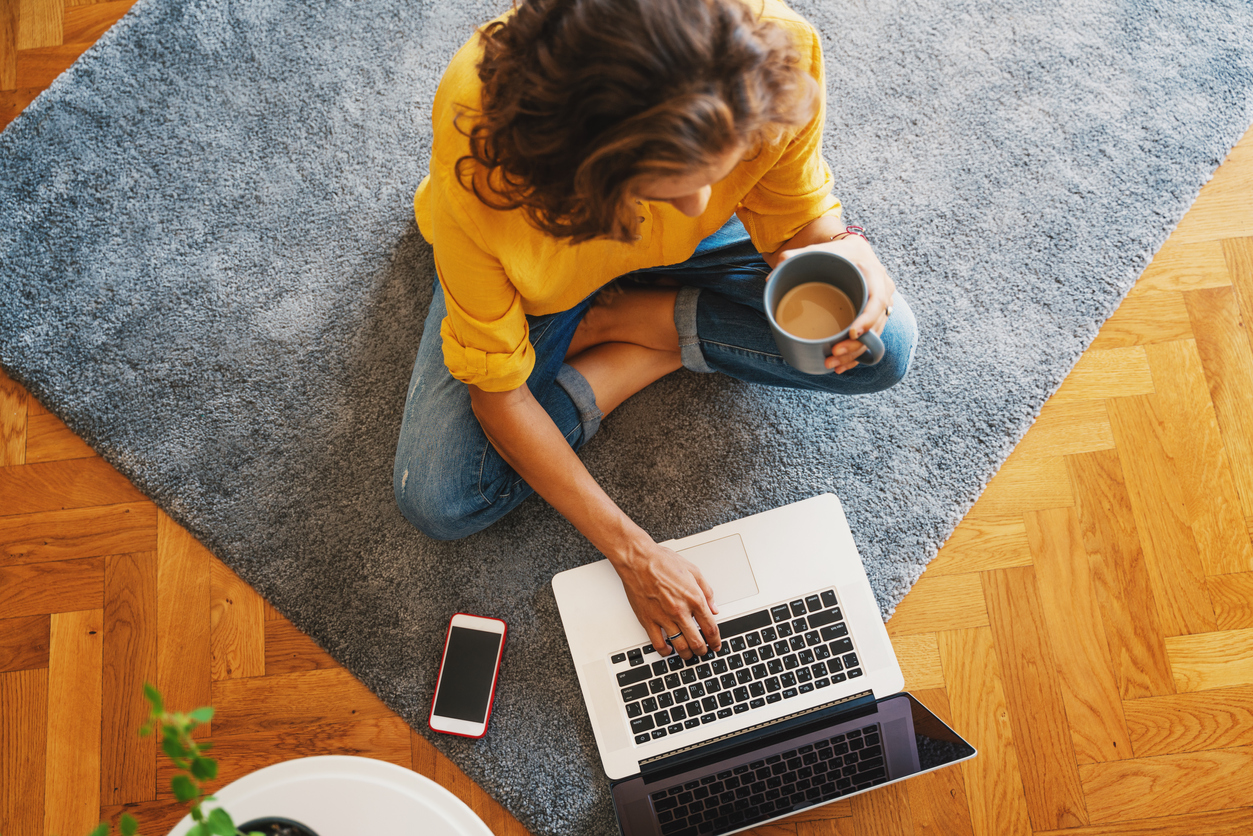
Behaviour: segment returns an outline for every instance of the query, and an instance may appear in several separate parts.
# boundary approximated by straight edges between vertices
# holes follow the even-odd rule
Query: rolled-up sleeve
[[[801,128],[783,135],[778,145],[763,152],[777,155],[776,161],[743,199],[737,213],[759,252],[772,254],[812,221],[825,215],[841,214],[841,202],[831,193],[833,182],[832,174],[822,155],[822,142],[826,113],[826,92],[821,43],[812,26],[792,26],[798,47],[809,62],[807,69],[817,82],[819,89],[819,107],[811,120]]]
[[[489,391],[509,391],[525,383],[535,363],[522,297],[509,279],[499,260],[487,250],[471,219],[459,210],[454,198],[445,190],[442,201],[429,193],[432,183],[427,183],[427,194],[420,194],[418,212],[423,233],[434,248],[436,265],[448,312],[440,328],[445,363],[454,378]]]

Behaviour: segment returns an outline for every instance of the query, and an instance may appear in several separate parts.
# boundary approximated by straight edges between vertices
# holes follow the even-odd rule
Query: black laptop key
[[[637,744],[641,744],[649,742],[651,738],[648,733],[643,733],[635,736],[635,741]]]
[[[805,642],[808,647],[812,647],[821,644],[822,640],[817,631],[810,631],[805,634],[804,637]]]
[[[659,711],[653,714],[653,717],[658,727],[669,725],[671,723],[670,712],[662,710],[664,711]]]
[[[711,665],[707,664],[702,664],[696,667],[696,674],[699,679],[707,679],[712,676],[712,672]]]
[[[802,600],[797,600],[790,603],[791,614],[794,616],[799,616],[804,615],[806,611],[804,603]]]
[[[720,674],[725,674],[728,670],[728,666],[725,659],[717,659],[711,665],[713,673]]]
[[[647,667],[637,667],[617,674],[617,681],[619,686],[624,688],[631,685],[642,682],[650,678],[651,674],[651,670]]]
[[[735,675],[728,673],[724,673],[719,678],[720,683],[724,689],[729,689],[733,688],[738,684]]]
[[[811,671],[806,667],[802,667],[795,672],[798,681],[802,683],[810,682],[813,678]]]
[[[624,702],[632,702],[648,696],[649,694],[648,686],[644,683],[621,689],[621,694]]]
[[[797,655],[793,654],[790,654],[782,659],[783,665],[786,670],[793,670],[799,666],[799,660]]]
[[[821,593],[820,597],[824,608],[827,608],[836,606],[837,602],[836,596],[833,590],[828,590]]]
[[[782,660],[775,658],[777,659],[772,659],[767,663],[766,667],[769,674],[780,674],[784,669]]]
[[[633,648],[626,653],[627,657],[632,667],[643,664],[643,655],[641,650],[637,648]]]
[[[628,717],[633,718],[640,717],[643,713],[641,706],[639,702],[634,702],[627,704],[626,709]]]
[[[675,705],[670,711],[671,719],[675,721],[681,721],[685,719],[687,715],[685,707],[681,705]]]
[[[746,650],[742,655],[745,665],[755,665],[759,660],[758,651],[754,650]]]
[[[749,705],[744,702],[737,702],[733,707],[733,711],[737,714],[745,712],[749,710]]]
[[[721,688],[720,682],[714,677],[703,682],[705,689],[708,694],[713,694],[718,692]]]
[[[751,700],[748,704],[750,708],[755,709],[762,707],[766,704],[764,697],[759,697]],[[764,687],[763,692],[764,694]]]
[[[834,655],[839,656],[850,652],[854,649],[851,640],[847,638],[843,638],[830,642],[828,646],[830,650]]]
[[[667,689],[661,677],[657,677],[649,682],[649,687],[650,693],[656,695]]]
[[[775,657],[776,654],[772,645],[762,645],[757,651],[761,660],[768,660]]]
[[[711,713],[703,715],[699,718],[701,723],[706,724],[712,722],[716,719],[715,714]]]
[[[848,678],[855,678],[859,677],[863,675],[863,671],[859,668],[852,668],[847,670],[847,674]]]
[[[790,646],[787,640],[782,639],[775,642],[772,646],[776,654],[782,656],[790,652]]]
[[[752,681],[754,678],[751,670],[745,668],[736,671],[736,677],[737,683],[741,685],[745,685]]]
[[[691,729],[696,727],[700,725],[699,719],[695,717],[690,717],[684,721],[684,729]]]
[[[760,631],[762,640],[766,642],[772,642],[778,637],[775,629],[773,626],[764,628]]]
[[[804,637],[800,635],[791,636],[790,643],[790,649],[793,651],[797,651],[805,649],[806,645]]]
[[[616,653],[611,658],[611,664],[619,664],[626,661],[626,653]]]
[[[857,667],[859,663],[856,653],[847,653],[841,657],[846,668]]]
[[[778,677],[771,677],[766,679],[764,684],[768,692],[772,692],[779,691],[782,687]]]
[[[748,686],[751,696],[756,697],[764,696],[765,691],[765,687],[762,681],[753,681]]]
[[[705,697],[701,702],[702,707],[705,712],[715,712],[719,706],[717,700],[712,697]]]
[[[654,676],[661,676],[667,672],[667,665],[665,660],[659,660],[652,663],[651,668]]]
[[[703,697],[705,694],[705,687],[700,683],[695,683],[689,686],[688,691],[692,699]]]
[[[657,700],[653,697],[647,697],[642,702],[642,707],[645,713],[653,713],[657,711],[659,707]]]
[[[670,671],[676,671],[683,667],[684,664],[682,658],[676,654],[670,655],[666,661]]]
[[[769,693],[766,697],[767,703],[775,703],[780,702],[782,698],[779,693]]]
[[[690,669],[684,669],[679,674],[682,684],[691,684],[697,681],[697,677],[695,671]]]
[[[762,638],[759,632],[751,632],[745,636],[746,643],[748,647],[756,647],[762,643]]]
[[[774,626],[779,637],[785,638],[792,635],[793,631],[791,625],[787,622],[781,622]]]
[[[654,718],[650,715],[631,720],[631,729],[634,734],[639,734],[653,729],[655,725]]]
[[[808,693],[814,690],[814,684],[806,682],[807,683],[802,683],[799,687],[799,692],[803,694]]]
[[[769,675],[768,673],[767,666],[763,664],[753,665],[752,672],[754,679],[762,679]],[[772,660],[771,664],[777,664],[777,660]]]
[[[830,649],[825,645],[819,645],[812,649],[815,657],[820,660],[824,660],[830,658]]]
[[[770,613],[775,623],[789,620],[793,616],[787,604],[780,604],[771,608]]]
[[[744,661],[740,655],[738,654],[732,656],[727,660],[729,669],[735,671],[742,669],[744,665]]]
[[[780,674],[780,681],[784,687],[791,687],[797,684],[795,675],[791,671]]]
[[[800,618],[792,621],[791,624],[792,629],[795,633],[800,634],[806,632],[809,628],[805,618]]]
[[[718,705],[723,708],[730,706],[735,701],[731,691],[723,691],[717,696]]]
[[[718,719],[724,719],[732,716],[733,712],[731,708],[721,708],[716,712]]]

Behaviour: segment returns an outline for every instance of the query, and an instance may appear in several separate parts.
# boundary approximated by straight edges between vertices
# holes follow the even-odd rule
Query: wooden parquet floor
[[[1253,833],[1253,352],[1247,324],[1253,317],[1253,132],[1239,144],[888,625],[912,691],[979,747],[978,759],[756,830],[758,836],[1028,836],[1246,836]],[[0,835],[86,834],[94,824],[132,810],[150,833],[162,833],[182,817],[153,741],[134,734],[144,714],[140,683],[154,681],[174,707],[217,706],[210,730],[223,784],[265,765],[309,754],[353,754],[389,760],[432,777],[468,802],[497,834],[526,834],[516,821],[16,385],[0,372]],[[0,0],[0,127],[8,121],[130,6],[130,0],[82,5],[61,0]]]

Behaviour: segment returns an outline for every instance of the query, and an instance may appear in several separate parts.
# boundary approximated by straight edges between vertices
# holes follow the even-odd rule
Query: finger
[[[716,622],[715,622],[711,613],[702,607],[702,610],[694,614],[695,618],[699,625],[705,639],[707,640],[709,647],[716,651],[721,648],[721,640]]]
[[[676,627],[674,633],[681,633],[668,641],[678,655],[685,660],[691,659],[693,652],[681,627]],[[674,635],[672,633],[667,635]]]
[[[831,356],[824,361],[828,368],[836,368],[841,365],[845,365],[854,360],[867,350],[864,344],[856,340],[846,340],[833,347]]]
[[[692,573],[704,596],[711,612],[715,614],[719,612],[717,605],[714,598],[714,593],[712,588],[705,580],[703,576],[698,570],[693,567]]]
[[[708,651],[708,646],[695,619],[689,616],[683,626],[684,639],[686,640],[687,645],[695,655],[705,655]]]
[[[662,656],[667,656],[672,649],[666,639],[669,634],[665,633],[664,628],[655,624],[646,628],[651,642],[655,650]]]

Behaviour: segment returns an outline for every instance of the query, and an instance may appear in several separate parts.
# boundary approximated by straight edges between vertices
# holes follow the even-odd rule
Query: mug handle
[[[885,346],[880,336],[870,329],[857,338],[866,346],[867,351],[855,359],[861,364],[868,366],[877,365],[883,358],[885,354]]]

